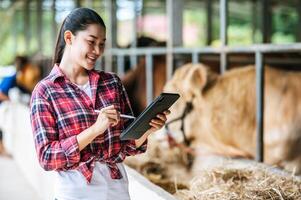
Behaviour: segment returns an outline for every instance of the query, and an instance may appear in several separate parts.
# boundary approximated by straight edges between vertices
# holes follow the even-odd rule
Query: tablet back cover
[[[152,119],[156,117],[157,114],[169,109],[172,105],[180,96],[179,94],[173,93],[161,93],[137,118],[122,132],[121,137],[120,135],[121,140],[136,139],[140,138],[150,127],[149,123]]]

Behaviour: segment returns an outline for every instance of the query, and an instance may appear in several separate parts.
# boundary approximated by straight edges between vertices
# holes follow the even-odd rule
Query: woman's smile
[[[92,65],[93,64],[94,65],[97,59],[97,56],[87,55],[87,60],[89,65],[90,63]]]

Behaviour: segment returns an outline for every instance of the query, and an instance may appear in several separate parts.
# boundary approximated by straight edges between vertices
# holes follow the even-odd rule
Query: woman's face
[[[98,24],[91,24],[87,26],[86,30],[78,31],[72,40],[71,51],[71,55],[77,65],[82,67],[88,70],[90,70],[94,68],[96,61],[103,53],[105,45],[106,36],[105,28],[101,26]]]

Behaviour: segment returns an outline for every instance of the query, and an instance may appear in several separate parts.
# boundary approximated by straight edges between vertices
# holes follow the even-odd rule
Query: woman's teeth
[[[96,59],[97,58],[89,56],[87,57],[89,62],[95,63]]]

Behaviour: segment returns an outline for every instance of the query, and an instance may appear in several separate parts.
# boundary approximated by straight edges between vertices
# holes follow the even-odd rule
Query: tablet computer
[[[152,119],[156,117],[156,115],[163,112],[164,111],[169,109],[177,100],[180,96],[179,94],[175,93],[161,93],[136,119],[121,133],[120,138],[121,140],[138,139],[149,129],[152,127],[148,124]]]

